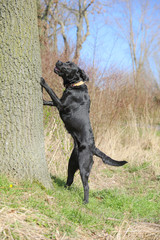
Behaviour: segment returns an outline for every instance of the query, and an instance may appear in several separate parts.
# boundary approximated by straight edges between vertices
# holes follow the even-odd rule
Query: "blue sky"
[[[131,61],[130,52],[128,44],[125,38],[120,30],[112,21],[112,16],[109,20],[108,15],[110,13],[104,12],[106,13],[100,14],[95,13],[95,14],[89,16],[90,26],[90,34],[87,38],[83,45],[80,56],[81,56],[81,60],[91,65],[94,63],[99,68],[103,71],[105,68],[106,72],[109,68],[114,67],[118,69],[124,69],[129,72],[132,70],[132,66]],[[140,3],[142,4],[143,1],[144,5],[147,1],[147,0],[132,0],[131,3],[132,3],[133,17],[133,23],[135,34],[140,26],[138,20],[141,16],[141,12]],[[146,22],[150,21],[150,19],[155,21],[160,22],[160,14],[158,8],[154,14],[152,12],[154,4],[160,4],[160,0],[148,0],[150,6],[149,7],[148,16],[149,16]],[[126,24],[125,17],[122,16],[123,12],[121,6],[123,5],[120,5],[109,11],[111,14],[121,19],[123,24],[124,32],[127,28]],[[67,33],[71,42],[71,43],[75,44],[76,40],[76,27],[72,27]],[[151,56],[149,60],[150,65],[153,72],[159,83],[159,77],[156,65],[152,56]],[[157,50],[157,59],[160,59],[160,45]],[[137,56],[139,50],[137,47]]]
[[[124,40],[114,33],[114,32],[107,24],[103,23],[100,20],[99,24],[91,24],[90,31],[90,35],[87,39],[83,46],[81,53],[81,58],[91,63],[95,60],[95,64],[97,64],[103,68],[109,68],[111,64],[112,65],[118,65],[119,69],[125,67],[129,68],[131,67],[129,61],[130,63],[129,49],[127,44]]]
[[[107,71],[110,67],[114,67],[120,69],[124,69],[128,71],[132,70],[130,51],[128,43],[124,35],[127,28],[127,22],[124,16],[122,16],[123,10],[120,9],[121,5],[119,7],[114,9],[113,15],[120,19],[124,29],[124,34],[116,25],[107,18],[107,12],[102,15],[97,15],[90,18],[90,34],[85,42],[81,51],[81,58],[88,62],[93,63],[93,58],[95,58],[95,62],[98,67]],[[155,4],[158,4],[160,7],[160,0],[149,0],[146,20],[145,19],[145,23],[151,26],[150,30],[147,30],[146,38],[149,39],[152,37],[154,30],[157,35],[155,38],[155,44],[158,43],[158,38],[160,38],[160,27],[156,29],[157,25],[156,26],[157,22],[160,22],[160,8],[154,8]],[[143,1],[145,7],[148,0],[140,0],[142,1],[135,0],[130,2],[132,3],[133,21],[133,26],[135,33],[135,37],[140,27],[139,20],[142,15],[142,10],[141,5]],[[156,58],[160,60],[160,46],[154,44],[153,52],[150,54],[149,61],[151,69],[153,72],[156,79],[159,83],[160,68],[158,71],[153,57],[156,56]],[[139,46],[142,35],[140,33],[137,46]],[[137,47],[137,57],[139,53],[139,48]],[[155,31],[159,28],[159,34]]]
[[[131,68],[130,63],[129,49],[127,44],[123,39],[116,35],[114,31],[105,23],[104,18],[102,22],[100,17],[98,18],[97,18],[95,22],[90,21],[90,34],[87,38],[87,40],[83,43],[83,47],[80,54],[81,60],[85,61],[86,63],[95,64],[103,70],[105,67],[106,71],[110,66],[111,65],[118,65],[119,68]],[[75,43],[75,39],[76,33],[76,29],[72,29],[69,34],[70,41],[74,43]]]

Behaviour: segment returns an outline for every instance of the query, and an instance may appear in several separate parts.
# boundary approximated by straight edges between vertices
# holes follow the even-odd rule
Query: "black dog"
[[[41,78],[41,86],[44,87],[47,92],[51,97],[52,101],[43,101],[43,104],[57,107],[59,111],[60,116],[63,121],[66,128],[73,138],[74,142],[74,147],[73,151],[69,160],[68,171],[68,176],[66,186],[70,186],[73,182],[75,172],[79,169],[84,189],[84,202],[88,204],[89,192],[88,180],[93,162],[93,154],[101,158],[105,164],[108,164],[114,166],[121,166],[127,163],[126,161],[118,161],[114,160],[107,156],[102,152],[95,146],[94,138],[91,126],[89,117],[90,107],[90,100],[87,87],[84,82],[89,80],[85,72],[72,62],[68,62],[64,63],[60,61],[58,61],[54,70],[55,73],[62,77],[64,86],[66,88],[63,94],[61,99],[59,99],[51,88],[47,84],[43,78]]]

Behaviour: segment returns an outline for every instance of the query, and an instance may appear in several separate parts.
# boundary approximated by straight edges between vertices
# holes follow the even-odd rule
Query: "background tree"
[[[82,46],[85,41],[86,40],[88,35],[90,34],[89,29],[88,11],[89,7],[94,3],[94,0],[89,1],[83,0],[79,0],[78,3],[78,4],[68,3],[71,5],[64,5],[65,8],[73,14],[76,20],[75,22],[76,28],[76,47],[74,57],[75,60],[79,59],[80,53],[81,48],[82,50]]]
[[[39,18],[44,24],[43,29],[47,36],[51,47],[52,44],[53,49],[57,54],[58,50],[58,47],[60,47],[60,44],[58,44],[58,37],[61,36],[63,40],[64,50],[65,54],[68,54],[70,46],[69,44],[70,40],[69,33],[72,28],[72,38],[71,43],[76,39],[74,55],[73,53],[71,57],[75,60],[79,59],[81,49],[83,44],[86,40],[89,34],[90,34],[89,29],[89,19],[88,15],[93,11],[96,11],[96,6],[99,4],[98,1],[90,0],[67,1],[63,0],[45,0],[41,2]]]
[[[1,14],[0,18],[1,28],[1,34],[0,39],[1,43],[0,48],[0,102],[0,156],[0,173],[9,175],[17,179],[21,179],[36,180],[43,184],[47,188],[51,187],[51,183],[45,159],[43,125],[43,118],[42,97],[40,84],[41,68],[40,52],[38,32],[37,21],[37,15],[36,0],[16,0],[8,1],[2,0],[0,3]]]
[[[64,9],[61,5],[61,1],[57,0],[47,0],[41,1],[37,0],[38,6],[38,12],[40,35],[42,46],[44,45],[44,39],[46,42],[46,39],[50,47],[56,54],[58,51],[58,35],[61,34],[63,38],[64,42],[65,50],[66,52],[67,50],[68,45],[65,31],[66,24],[67,26],[66,19]]]
[[[155,53],[158,51],[159,44],[158,42],[160,37],[159,24],[160,17],[159,16],[159,3],[154,3],[149,0],[138,0],[134,1],[128,0],[121,0],[117,1],[113,1],[112,7],[112,11],[109,12],[111,26],[115,29],[119,36],[121,36],[127,43],[129,48],[129,52],[131,61],[134,85],[136,91],[144,86],[144,82],[143,80],[148,78],[149,72],[152,72],[153,65]],[[153,79],[151,83],[154,87]],[[149,63],[152,62],[152,65]],[[151,81],[151,79],[148,80]]]

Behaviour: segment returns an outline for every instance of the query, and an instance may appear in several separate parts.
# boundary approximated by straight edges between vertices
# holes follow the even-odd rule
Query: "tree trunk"
[[[38,32],[37,17],[36,0],[1,0],[0,5],[0,27],[1,31],[0,40],[0,119],[0,173],[9,175],[19,180],[24,180],[26,179],[31,181],[36,180],[48,188],[52,186],[45,158],[43,127],[43,113],[42,96],[40,84],[41,68],[40,52]]]

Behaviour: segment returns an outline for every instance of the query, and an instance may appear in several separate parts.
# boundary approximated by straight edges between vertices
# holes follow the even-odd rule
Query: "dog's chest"
[[[68,117],[74,114],[74,113],[77,114],[77,111],[85,111],[89,112],[90,105],[90,101],[89,97],[88,92],[84,91],[79,91],[71,89],[72,90],[65,90],[62,96],[61,101],[62,105],[62,109],[60,110],[60,114],[62,118],[63,121],[65,117]]]

